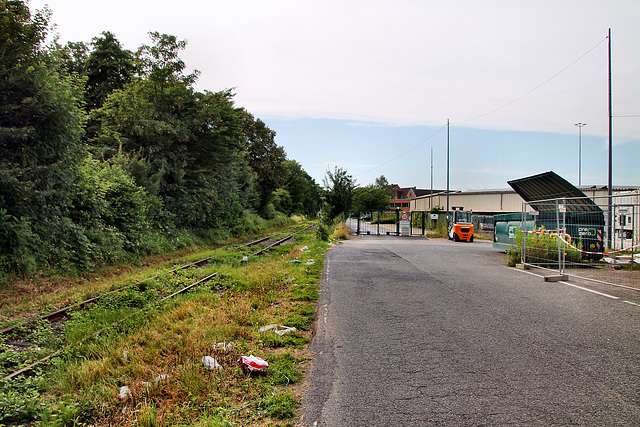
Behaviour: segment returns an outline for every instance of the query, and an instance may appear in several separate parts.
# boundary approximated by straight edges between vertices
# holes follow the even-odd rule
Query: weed
[[[338,240],[347,240],[349,237],[350,233],[348,228],[344,222],[342,222],[335,225],[333,233],[331,234],[331,238]]]
[[[308,338],[296,332],[291,332],[281,336],[274,333],[270,333],[264,334],[260,341],[261,344],[266,347],[275,348],[286,347],[301,348],[309,342]]]
[[[558,262],[558,240],[556,236],[545,234],[527,234],[525,242],[526,248],[526,258],[528,263],[545,262]],[[505,259],[508,266],[513,267],[522,261],[521,257],[523,240],[522,231],[516,234],[516,244],[511,246],[506,252]],[[568,262],[582,262],[582,256],[580,251],[572,248],[565,248],[565,260]],[[582,242],[577,242],[578,249],[582,249]]]
[[[328,241],[330,236],[328,228],[323,224],[319,224],[317,229],[317,233],[316,234],[318,239],[324,241]]]
[[[263,399],[259,402],[258,407],[261,410],[269,417],[280,419],[286,419],[294,417],[299,405],[299,403],[297,399],[289,393],[277,393],[274,396]]]
[[[299,408],[299,394],[289,387],[302,380],[307,344],[312,333],[308,332],[314,317],[314,304],[318,297],[318,287],[327,243],[316,239],[314,230],[270,254],[242,263],[236,261],[246,252],[218,249],[205,251],[215,260],[209,266],[162,275],[126,290],[114,293],[89,309],[76,312],[66,324],[64,337],[56,344],[46,329],[38,327],[33,330],[35,341],[67,346],[60,356],[53,359],[45,382],[41,372],[20,382],[0,384],[0,423],[34,423],[39,419],[42,426],[95,424],[100,425],[177,425],[214,426],[245,425],[287,425]],[[240,356],[250,354],[262,357],[271,364],[266,374],[252,375],[243,372],[236,364]],[[214,280],[187,293],[161,303],[160,298],[214,271],[220,273]],[[1,352],[0,367],[8,372],[36,355],[5,356],[8,352]],[[257,326],[278,323],[296,327],[298,331],[280,336],[274,333],[257,333]],[[201,363],[203,356],[213,356],[222,368],[210,370]],[[118,396],[121,386],[127,386],[131,393],[121,400]],[[287,263],[293,259],[302,259],[300,264]],[[6,344],[0,342],[1,350],[6,349]]]
[[[151,402],[147,402],[145,401],[140,410],[138,414],[137,420],[137,424],[142,427],[154,427],[158,425],[157,423],[156,406]]]
[[[295,327],[298,329],[306,331],[309,330],[310,326],[314,319],[315,309],[310,306],[297,306],[294,312],[290,313],[287,317],[285,321],[286,326]]]
[[[304,285],[296,285],[292,287],[291,292],[293,301],[301,301],[314,302],[318,300],[319,296],[317,286],[308,284]]]

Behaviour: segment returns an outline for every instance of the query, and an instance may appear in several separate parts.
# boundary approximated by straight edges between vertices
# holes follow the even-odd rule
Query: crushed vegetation
[[[46,363],[15,379],[0,381],[0,425],[75,426],[85,425],[106,426],[264,426],[291,426],[301,423],[300,409],[304,371],[310,357],[307,346],[310,340],[324,257],[331,242],[316,238],[316,228],[297,235],[294,242],[280,246],[265,256],[253,257],[254,248],[223,247],[194,253],[182,259],[183,263],[211,256],[211,261],[200,268],[187,269],[145,280],[139,280],[140,273],[110,278],[108,287],[117,288],[136,283],[128,288],[102,298],[88,309],[76,311],[63,325],[34,320],[17,326],[14,337],[0,336],[0,373],[2,377],[49,354],[59,352]],[[237,364],[241,357],[251,355],[264,359],[270,365],[265,373],[251,373]],[[167,295],[213,273],[218,275],[186,293],[163,301]],[[19,335],[26,345],[18,350],[12,340]]]

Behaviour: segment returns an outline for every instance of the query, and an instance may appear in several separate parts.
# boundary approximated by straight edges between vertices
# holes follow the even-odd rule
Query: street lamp
[[[579,186],[581,186],[581,139],[582,127],[587,125],[585,124],[587,123],[583,123],[579,122],[581,123],[575,123],[575,126],[578,126],[579,130]]]

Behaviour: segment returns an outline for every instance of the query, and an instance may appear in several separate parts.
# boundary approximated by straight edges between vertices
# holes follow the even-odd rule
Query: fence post
[[[526,264],[526,246],[527,242],[526,225],[526,202],[522,202],[522,216],[520,233],[521,235],[521,261],[523,265]]]
[[[566,240],[567,230],[566,218],[567,204],[566,197],[561,200],[563,201],[564,209],[562,213],[562,233],[563,237],[562,244],[562,257],[560,269],[560,274],[563,274],[565,269],[566,263],[566,253],[567,249],[565,241]]]

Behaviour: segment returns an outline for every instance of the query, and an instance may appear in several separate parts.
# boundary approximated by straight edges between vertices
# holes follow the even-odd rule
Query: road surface
[[[640,296],[632,294],[614,299],[604,292],[596,293],[563,283],[546,282],[530,273],[505,267],[502,255],[485,242],[455,243],[447,240],[386,236],[361,236],[337,246],[327,256],[312,350],[315,354],[303,402],[305,422],[309,426],[370,426],[640,425]]]

